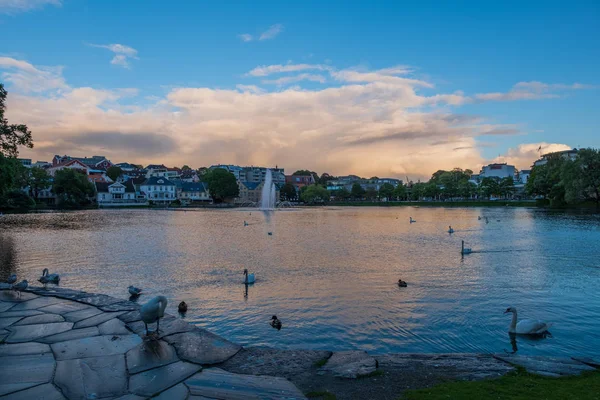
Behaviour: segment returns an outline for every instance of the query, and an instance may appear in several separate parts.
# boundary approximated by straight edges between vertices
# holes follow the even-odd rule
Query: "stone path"
[[[513,365],[524,367],[530,372],[553,377],[578,374],[600,368],[600,360],[588,358],[543,357],[508,354],[388,354],[374,357],[363,351],[348,351],[338,352],[245,348],[168,314],[161,320],[159,336],[145,338],[138,304],[99,294],[92,294],[68,289],[32,287],[19,296],[4,284],[0,285],[0,399],[204,399],[234,400],[239,399],[304,399],[303,391],[327,389],[335,391],[338,398],[397,398],[404,389],[427,386],[448,379],[470,380],[497,377],[513,370]]]

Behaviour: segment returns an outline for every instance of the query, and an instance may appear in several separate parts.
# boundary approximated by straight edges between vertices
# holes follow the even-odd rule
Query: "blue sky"
[[[430,174],[433,153],[436,167],[472,167],[495,158],[522,164],[541,143],[550,151],[558,145],[600,147],[599,122],[600,2],[494,2],[306,1],[297,3],[276,1],[219,2],[0,0],[0,74],[9,91],[9,118],[30,124],[39,143],[31,157],[48,158],[51,153],[102,152],[120,161],[192,162],[195,166],[219,162],[290,164],[291,169],[303,167],[338,173],[351,172],[386,175]],[[257,66],[301,66],[273,70],[265,76],[251,73]],[[57,104],[78,106],[83,100],[86,106],[56,116]],[[143,136],[148,139],[138,150],[130,147]],[[40,89],[40,80],[57,82]],[[103,143],[102,132],[116,140]],[[438,162],[441,154],[451,163]],[[465,124],[447,123],[462,118]],[[354,72],[376,75],[349,76]],[[442,95],[455,97],[432,100]]]

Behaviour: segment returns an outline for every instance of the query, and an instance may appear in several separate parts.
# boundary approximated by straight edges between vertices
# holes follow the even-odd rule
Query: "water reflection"
[[[14,239],[10,236],[0,234],[0,280],[4,281],[11,275],[16,273],[17,269],[17,256]]]

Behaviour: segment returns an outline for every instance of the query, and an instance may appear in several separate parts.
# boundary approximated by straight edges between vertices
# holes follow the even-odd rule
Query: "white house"
[[[123,183],[117,182],[113,183],[103,182],[95,182],[96,192],[96,198],[99,206],[130,205],[141,205],[145,204],[145,200],[141,202],[136,199],[136,194],[134,186],[131,180]]]
[[[62,163],[58,163],[47,169],[48,175],[54,176],[57,171],[64,169],[75,169],[79,170],[87,175],[91,174],[90,173],[90,168],[85,164],[78,160],[73,160]]]
[[[179,182],[176,184],[177,188],[177,198],[182,201],[187,202],[195,201],[198,202],[210,202],[212,199],[209,193],[208,188],[206,184],[202,182]]]
[[[549,158],[552,157],[561,157],[561,158],[573,161],[575,160],[579,151],[579,150],[575,148],[571,150],[560,151],[546,154],[545,154],[538,160],[534,162],[534,166],[541,166],[547,164]]]
[[[163,177],[150,177],[140,185],[140,192],[146,196],[147,200],[157,203],[162,203],[167,204],[175,200],[177,197],[175,184]]]
[[[483,166],[479,175],[480,179],[486,178],[487,177],[491,177],[501,179],[509,177],[514,179],[516,170],[514,165],[509,165],[505,163],[497,163],[493,164],[490,164],[486,166]]]

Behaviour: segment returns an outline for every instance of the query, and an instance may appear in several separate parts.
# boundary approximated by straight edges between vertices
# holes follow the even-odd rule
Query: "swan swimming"
[[[461,249],[461,253],[462,255],[466,254],[470,254],[472,253],[472,249],[470,248],[466,248],[464,245],[464,239],[462,242]]]
[[[542,321],[526,319],[522,320],[517,323],[517,309],[514,307],[508,307],[504,313],[504,314],[511,313],[513,314],[510,326],[509,327],[509,333],[512,333],[524,335],[541,335],[547,332],[552,324],[547,323]]]
[[[142,289],[137,288],[131,285],[128,287],[128,291],[131,296],[138,296],[142,293]]]
[[[454,233],[454,229],[450,226],[449,225],[448,233],[450,234]]]
[[[60,276],[57,273],[49,274],[48,268],[44,268],[43,271],[42,275],[39,279],[38,281],[43,284],[46,285],[47,283],[51,283],[58,284],[60,280]]]
[[[255,281],[255,277],[254,273],[250,274],[249,274],[247,269],[244,269],[244,276],[245,274],[244,284],[253,284]]]
[[[164,312],[167,305],[167,301],[166,297],[162,296],[157,296],[149,301],[144,305],[140,308],[140,314],[141,318],[145,325],[146,331],[146,335],[148,335],[148,324],[155,322],[157,323],[157,327],[155,333],[159,334],[159,320],[164,316]]]
[[[399,279],[398,282],[398,286],[401,287],[407,287],[407,282],[402,280],[403,279]]]

